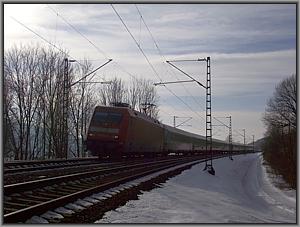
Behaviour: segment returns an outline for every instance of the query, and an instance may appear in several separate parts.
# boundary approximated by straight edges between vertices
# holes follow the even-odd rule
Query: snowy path
[[[213,161],[216,172],[215,176],[210,175],[203,171],[204,164],[195,165],[190,169],[164,183],[162,188],[157,188],[149,192],[145,192],[139,196],[139,200],[129,201],[126,205],[115,210],[106,213],[102,220],[97,223],[203,223],[226,223],[230,222],[245,223],[296,223],[296,201],[295,197],[289,197],[270,183],[264,168],[261,164],[261,158],[259,154],[248,154],[234,157],[234,162],[226,158]]]

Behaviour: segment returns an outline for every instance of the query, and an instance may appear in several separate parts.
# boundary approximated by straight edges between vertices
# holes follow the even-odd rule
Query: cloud
[[[116,75],[124,80],[130,80],[130,76],[122,70],[120,66],[135,76],[150,79],[154,82],[178,80],[184,80],[188,78],[167,64],[164,60],[183,59],[194,59],[211,56],[212,82],[212,102],[214,114],[224,114],[235,113],[236,125],[252,128],[255,134],[262,136],[264,129],[259,117],[263,113],[266,100],[272,95],[275,85],[284,78],[296,72],[296,4],[137,4],[152,34],[157,42],[164,57],[160,56],[146,28],[143,24],[137,11],[133,4],[113,4],[154,67],[158,76],[153,71],[109,4],[42,4],[4,4],[4,45],[5,51],[16,43],[32,43],[37,42],[47,45],[35,35],[11,19],[11,15],[50,41],[70,51],[71,56],[77,59],[89,58],[97,66],[104,63],[107,57],[112,58],[113,62],[106,66],[97,73],[97,78],[104,77],[108,79]],[[205,106],[205,91],[195,83],[168,85],[169,89],[187,103],[194,112],[163,87],[156,87],[161,98],[161,117],[165,123],[172,124],[172,115],[194,116],[195,121],[191,123],[201,129],[184,128],[189,131],[195,130],[203,134],[203,119],[197,115],[205,116],[203,110]],[[205,83],[206,64],[193,63],[177,64],[200,81]],[[49,6],[55,10],[100,49],[100,52],[51,10]]]

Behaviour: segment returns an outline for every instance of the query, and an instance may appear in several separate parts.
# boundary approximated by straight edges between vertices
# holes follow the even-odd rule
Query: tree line
[[[282,175],[285,180],[292,188],[296,188],[297,182],[297,98],[296,79],[296,75],[293,75],[283,80],[276,86],[274,94],[268,101],[265,113],[263,120],[267,128],[265,140],[263,147],[263,154],[265,159],[276,173]]]
[[[64,65],[64,59],[67,58],[67,51],[62,52],[54,49],[35,45],[21,45],[12,47],[4,52],[3,103],[3,152],[4,160],[23,160],[46,159],[62,158],[63,156],[61,149],[62,145],[60,138],[62,119],[62,104]],[[128,83],[116,77],[109,80],[109,84],[98,85],[90,83],[86,83],[89,79],[89,77],[69,89],[68,102],[68,129],[67,133],[68,147],[68,157],[82,157],[86,155],[83,146],[91,116],[96,105],[108,105],[119,102],[127,102],[135,109],[155,118],[158,118],[158,104],[159,98],[156,91],[152,85],[151,81],[144,79],[134,79]],[[93,66],[89,60],[83,60],[80,64],[74,63],[70,64],[68,71],[68,84],[71,84],[93,70]]]

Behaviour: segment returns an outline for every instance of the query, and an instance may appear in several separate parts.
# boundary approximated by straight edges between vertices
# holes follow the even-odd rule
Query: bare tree
[[[63,140],[63,136],[67,136],[67,140],[72,139],[69,144],[70,152],[75,156],[80,157],[84,155],[83,150],[83,141],[87,132],[88,125],[94,108],[97,103],[95,84],[79,84],[71,88],[69,98],[68,130],[67,135],[62,133],[63,117],[63,91],[64,61],[67,56],[66,52],[60,52],[51,48],[47,48],[36,45],[20,45],[5,51],[4,58],[4,84],[3,88],[4,134],[4,157],[23,160],[28,159],[42,159],[61,158],[66,156],[62,153]],[[114,102],[124,102],[128,101],[135,109],[145,112],[148,116],[157,117],[158,110],[157,107],[158,96],[151,82],[143,79],[132,82],[128,90],[123,81],[115,77],[109,85],[101,85],[98,89],[100,92],[100,100],[102,104],[107,105]],[[92,67],[91,62],[83,62],[84,67],[72,64],[69,68],[68,84],[91,71]]]
[[[159,98],[155,88],[152,81],[150,80],[143,79],[139,79],[138,81],[137,98],[138,111],[143,112],[147,115],[154,118],[158,119],[158,102]]]
[[[297,102],[296,80],[296,76],[292,74],[292,76],[283,80],[276,88],[273,96],[268,102],[264,119],[265,123],[268,125],[280,126],[289,125],[295,129],[297,124],[296,120],[297,114],[296,108]]]
[[[60,91],[60,85],[59,80],[61,77],[63,70],[62,64],[65,54],[38,46],[27,46],[21,45],[18,47],[16,46],[5,52],[4,59],[4,71],[5,103],[4,101],[5,119],[9,129],[7,135],[9,139],[10,148],[14,154],[14,159],[31,159],[49,157],[47,158],[55,157],[59,150],[57,140],[57,128],[56,123],[60,118],[58,111]]]
[[[38,48],[29,48],[23,47],[21,50],[14,47],[11,51],[7,52],[5,56],[4,67],[6,68],[4,76],[6,80],[11,82],[11,86],[10,93],[12,100],[11,106],[7,110],[7,115],[10,119],[12,129],[12,133],[15,138],[15,159],[33,159],[32,154],[30,151],[32,147],[32,128],[34,121],[34,117],[36,113],[37,107],[40,101],[36,87],[37,81],[37,72],[38,58],[37,56]]]
[[[268,101],[266,111],[263,120],[267,128],[265,141],[263,147],[265,160],[267,160],[275,171],[279,174],[281,174],[292,187],[296,187],[297,179],[296,169],[297,165],[296,160],[297,162],[297,131],[296,127],[297,123],[296,121],[297,111],[296,76],[292,74],[292,76],[283,80],[276,88],[273,97]]]
[[[128,103],[132,108],[137,110],[139,105],[138,103],[138,99],[139,95],[141,92],[141,87],[139,85],[139,80],[135,79],[132,79],[129,83],[128,90],[127,101]]]
[[[100,91],[100,97],[101,101],[100,101],[102,105],[109,105],[112,103],[116,103],[123,102],[127,100],[127,96],[125,84],[122,80],[115,77],[111,80],[109,81],[111,82],[110,84],[101,86]]]
[[[101,87],[100,90],[100,99],[102,105],[108,105],[111,103],[126,102],[134,109],[144,113],[147,115],[157,119],[158,117],[158,102],[159,98],[156,91],[152,81],[144,79],[135,79],[130,81],[126,88],[125,83],[121,79],[113,78],[110,85]]]

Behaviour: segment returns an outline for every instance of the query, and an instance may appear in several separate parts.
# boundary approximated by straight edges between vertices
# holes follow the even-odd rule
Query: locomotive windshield
[[[122,114],[120,113],[116,113],[100,112],[96,112],[93,119],[96,124],[103,124],[107,123],[112,124],[120,124],[120,123],[122,119]]]

